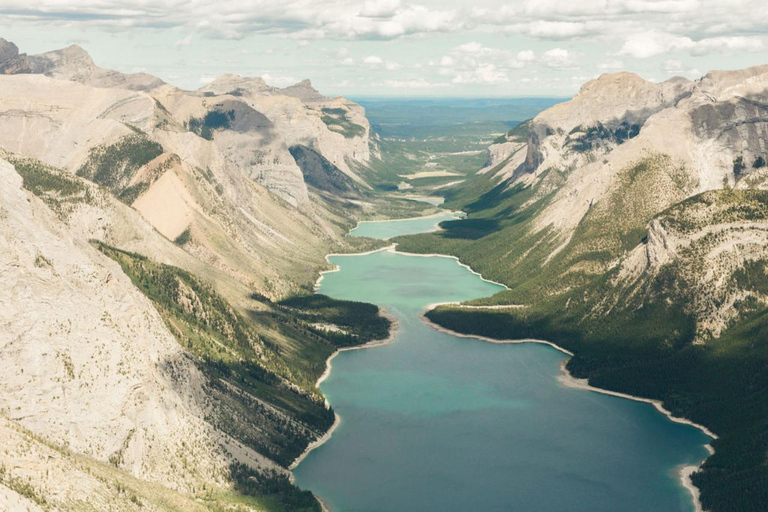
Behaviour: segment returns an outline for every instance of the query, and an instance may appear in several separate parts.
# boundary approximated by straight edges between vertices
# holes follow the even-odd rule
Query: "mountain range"
[[[19,510],[321,510],[314,496],[293,486],[289,465],[332,427],[335,417],[316,385],[330,355],[342,348],[388,337],[391,323],[374,305],[336,300],[311,293],[319,271],[329,269],[326,253],[377,250],[386,242],[344,236],[359,219],[428,215],[438,210],[376,187],[370,167],[380,160],[382,147],[361,106],[347,99],[323,97],[307,80],[286,88],[272,87],[259,78],[225,75],[194,91],[181,90],[153,76],[101,69],[78,45],[38,55],[22,54],[14,44],[0,39],[0,332],[0,445],[0,509]],[[692,477],[706,509],[716,511],[764,510],[768,492],[768,65],[737,71],[714,71],[695,81],[678,78],[655,84],[630,73],[606,74],[585,84],[576,96],[511,129],[489,146],[486,165],[468,177],[438,186],[448,208],[466,211],[467,218],[443,223],[441,231],[395,239],[402,251],[449,254],[509,288],[490,298],[429,310],[428,319],[454,331],[503,339],[545,338],[574,353],[567,370],[595,386],[662,401],[666,408],[715,432],[714,453]]]
[[[446,306],[428,312],[429,319],[456,331],[505,339],[530,338],[551,340],[576,354],[568,363],[569,371],[599,387],[660,400],[675,414],[700,423],[716,433],[715,453],[693,477],[706,510],[760,510],[768,501],[768,371],[768,273],[768,65],[736,71],[714,71],[695,81],[678,78],[655,84],[630,73],[606,74],[585,84],[574,98],[551,108],[510,131],[489,149],[488,164],[469,182],[448,194],[446,205],[468,212],[467,220],[443,223],[444,231],[399,239],[403,251],[453,254],[486,277],[506,284],[510,290],[472,304],[478,307]]]

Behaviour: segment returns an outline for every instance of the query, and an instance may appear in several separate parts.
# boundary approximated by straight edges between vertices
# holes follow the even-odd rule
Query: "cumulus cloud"
[[[573,67],[572,56],[570,52],[566,49],[558,48],[554,48],[547,51],[541,56],[541,61],[548,66],[554,68],[562,68]]]
[[[504,71],[499,70],[495,65],[486,63],[479,65],[473,69],[465,71],[461,71],[456,74],[452,80],[452,83],[459,84],[493,84],[509,82],[509,79]]]
[[[619,54],[641,59],[649,58],[671,52],[686,51],[694,55],[704,55],[717,52],[730,51],[746,51],[751,52],[763,50],[763,41],[758,37],[737,36],[729,37],[716,37],[703,39],[696,41],[688,37],[653,31],[633,34],[628,37],[621,48]]]
[[[204,33],[209,37],[228,38],[240,38],[252,33],[272,33],[289,35],[301,39],[333,38],[340,39],[390,39],[413,34],[458,30],[464,26],[462,19],[455,10],[432,9],[416,4],[404,4],[398,0],[339,0],[332,2],[305,0],[240,0],[224,3],[214,3],[207,0],[191,0],[180,5],[178,0],[158,0],[154,2],[139,2],[128,5],[121,0],[81,0],[77,1],[41,0],[32,4],[25,0],[1,0],[0,14],[41,23],[84,24],[123,29],[147,28],[162,29],[184,27]]]
[[[698,69],[686,66],[682,61],[674,59],[668,59],[662,65],[663,71],[668,75],[684,76],[690,78],[697,78],[703,75]]]
[[[122,30],[143,36],[155,31],[157,45],[170,44],[180,56],[193,55],[197,49],[213,48],[206,39],[242,39],[260,59],[271,53],[291,56],[295,71],[282,62],[264,62],[263,67],[284,70],[286,74],[310,73],[321,82],[328,66],[310,67],[319,61],[337,65],[332,84],[338,85],[345,75],[361,74],[380,76],[379,87],[387,77],[401,84],[387,87],[406,88],[449,87],[456,84],[482,84],[501,87],[506,83],[520,84],[535,78],[542,89],[552,84],[571,84],[573,77],[622,69],[655,70],[660,78],[672,74],[693,75],[697,68],[714,67],[718,53],[734,55],[734,66],[756,64],[759,58],[748,53],[765,51],[768,44],[768,11],[763,0],[583,0],[568,2],[561,0],[478,0],[472,3],[437,0],[234,0],[218,4],[205,0],[158,0],[127,3],[122,0],[0,0],[0,16],[33,33],[50,28],[98,36],[99,31],[114,34]],[[195,84],[201,75],[208,76],[210,59],[197,61],[196,68],[179,71],[189,83]],[[263,43],[267,36],[295,40],[295,44]],[[336,48],[361,39],[366,43],[354,46],[355,53]],[[416,52],[431,54],[432,61],[419,60]],[[99,64],[120,67],[117,58]],[[457,40],[474,42],[455,46]],[[170,65],[164,78],[171,78]],[[434,37],[449,32],[452,37]]]
[[[530,62],[535,60],[535,53],[531,50],[523,50],[518,52],[516,57],[518,61],[523,62]]]
[[[363,17],[378,18],[386,18],[394,16],[401,5],[400,0],[366,0],[360,11],[359,15]]]
[[[560,21],[536,20],[524,23],[516,23],[508,25],[505,29],[506,32],[513,33],[518,33],[541,39],[551,39],[555,40],[570,39],[592,35],[600,33],[605,25],[601,22],[581,21]]]
[[[510,51],[497,48],[488,47],[478,42],[470,42],[456,47],[436,61],[431,61],[429,65],[438,67],[438,74],[452,77],[452,83],[459,84],[497,84],[509,81],[508,71],[521,68],[528,62],[535,58],[533,52],[527,51],[519,51],[516,56]]]
[[[299,81],[297,79],[291,76],[278,75],[274,75],[269,72],[267,72],[260,75],[267,84],[278,87],[286,87],[297,83]]]
[[[174,46],[178,48],[178,47],[182,47],[191,45],[193,40],[191,34],[190,34],[174,43]]]

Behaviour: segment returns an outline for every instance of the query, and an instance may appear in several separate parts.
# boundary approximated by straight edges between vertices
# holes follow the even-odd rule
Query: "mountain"
[[[405,251],[454,254],[486,277],[505,283],[510,289],[473,305],[516,305],[512,308],[440,307],[427,314],[430,319],[454,330],[502,338],[535,338],[551,340],[577,354],[567,364],[571,372],[597,386],[660,400],[674,413],[706,426],[721,437],[713,442],[715,453],[693,477],[705,508],[716,511],[759,510],[768,500],[768,474],[765,455],[768,449],[768,285],[768,189],[766,161],[768,157],[768,65],[737,71],[715,71],[696,81],[677,78],[654,84],[630,73],[607,74],[585,84],[572,100],[556,105],[513,130],[490,148],[488,165],[465,185],[447,195],[447,206],[466,210],[468,220],[444,223],[444,232],[403,238],[400,247]]]
[[[7,370],[0,379],[0,509],[120,509],[193,510],[197,509],[320,510],[315,496],[292,485],[288,465],[334,424],[334,414],[315,385],[335,349],[386,337],[391,323],[374,306],[309,295],[320,270],[327,269],[326,253],[376,247],[379,242],[343,237],[356,220],[382,208],[405,215],[430,208],[412,202],[376,198],[358,172],[371,158],[370,130],[363,108],[343,98],[325,98],[306,81],[285,89],[269,87],[262,79],[227,75],[196,91],[184,91],[147,74],[126,74],[101,68],[78,46],[37,55],[23,55],[13,43],[0,40],[0,271],[4,284],[0,306],[0,351]]]
[[[253,287],[270,296],[284,296],[300,285],[309,288],[329,246],[340,241],[350,215],[346,210],[360,211],[360,192],[368,186],[351,168],[365,164],[370,157],[369,127],[362,108],[342,98],[330,99],[320,96],[307,81],[283,90],[269,87],[261,80],[226,75],[198,91],[184,91],[157,80],[138,80],[136,76],[99,69],[82,49],[73,47],[36,56],[19,55],[14,45],[3,42],[4,72],[19,73],[1,78],[2,106],[7,113],[0,120],[0,147],[89,178],[106,187],[138,211],[165,236],[172,240],[189,231],[189,249],[239,279],[248,279]],[[292,147],[304,147],[316,152],[357,184],[352,193],[317,202],[303,177],[315,169],[302,169],[290,153]],[[264,266],[264,258],[277,264]],[[19,61],[32,63],[25,68],[20,65]]]

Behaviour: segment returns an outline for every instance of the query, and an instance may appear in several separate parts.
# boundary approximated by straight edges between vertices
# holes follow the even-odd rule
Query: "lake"
[[[450,212],[446,212],[430,216],[390,221],[362,221],[350,232],[349,236],[367,237],[381,239],[387,239],[399,236],[427,232],[436,230],[439,223],[450,220],[458,219],[463,217],[463,213]]]
[[[682,465],[695,464],[707,456],[708,437],[694,427],[674,423],[648,404],[567,387],[559,383],[560,366],[567,356],[551,347],[536,344],[498,345],[439,332],[424,324],[419,315],[431,304],[490,296],[502,288],[485,281],[452,258],[406,255],[386,250],[364,255],[332,256],[330,260],[340,271],[325,274],[318,291],[336,298],[370,302],[384,307],[399,319],[399,333],[389,346],[343,352],[334,359],[332,373],[320,386],[342,421],[330,440],[309,454],[294,472],[298,486],[314,491],[333,511],[693,511],[691,495],[681,484],[678,471]],[[414,227],[397,222],[375,223],[378,236],[387,238]],[[434,229],[435,217],[424,221],[424,230]]]

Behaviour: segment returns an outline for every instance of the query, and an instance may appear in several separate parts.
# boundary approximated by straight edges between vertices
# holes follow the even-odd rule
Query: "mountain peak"
[[[1,64],[15,58],[19,56],[19,51],[18,47],[14,43],[7,40],[3,38],[0,38],[0,64]]]
[[[281,89],[280,90],[280,94],[297,98],[304,102],[317,102],[329,99],[318,92],[313,86],[309,79],[305,79],[291,86]]]
[[[205,92],[212,92],[217,95],[231,93],[235,91],[253,91],[259,93],[269,92],[275,88],[270,86],[260,77],[244,77],[236,74],[228,73],[217,78],[208,84],[198,90]]]

